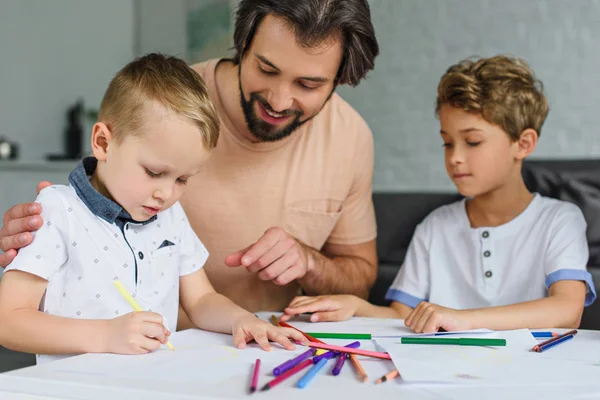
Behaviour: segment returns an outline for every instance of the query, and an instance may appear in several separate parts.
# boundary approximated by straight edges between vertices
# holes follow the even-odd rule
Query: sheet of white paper
[[[595,382],[593,377],[600,373],[600,367],[557,359],[534,357],[540,355],[529,350],[537,343],[528,330],[495,332],[491,337],[506,338],[507,347],[486,347],[427,345],[404,345],[393,339],[377,340],[377,344],[384,348],[390,354],[404,381],[415,384],[430,384],[434,383],[451,384],[495,385],[519,385],[544,384],[569,384],[578,383],[587,384]]]
[[[263,365],[282,362],[305,350],[301,345],[293,352],[282,350],[267,352],[262,350],[255,344],[249,344],[243,351],[233,347],[232,335],[218,334],[195,329],[171,334],[170,341],[176,350],[174,351],[162,348],[152,353],[134,356],[127,356],[112,354],[88,354],[59,361],[53,364],[52,370],[56,372],[110,376],[124,378],[155,379],[173,382],[204,382],[208,383],[219,382],[237,374],[246,373],[258,357],[262,360]]]

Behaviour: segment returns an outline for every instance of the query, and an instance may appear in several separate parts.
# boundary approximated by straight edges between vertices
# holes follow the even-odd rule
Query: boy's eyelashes
[[[481,142],[481,141],[476,142],[474,141],[466,141],[466,144],[471,147],[475,147],[482,143]],[[453,144],[448,142],[444,142],[442,146],[445,148],[449,148],[453,147]]]
[[[146,173],[151,177],[153,178],[157,178],[163,175],[163,173],[160,173],[154,172],[147,168],[144,168]],[[186,183],[187,185],[187,179],[181,178],[181,177],[176,179],[177,182],[185,185]]]
[[[147,168],[144,168],[146,173],[151,177],[158,177],[162,175],[162,173],[158,173],[154,172]]]

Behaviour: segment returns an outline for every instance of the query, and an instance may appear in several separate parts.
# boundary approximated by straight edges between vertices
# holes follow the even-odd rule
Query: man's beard
[[[302,121],[300,119],[303,114],[301,110],[288,110],[278,113],[283,115],[284,117],[295,116],[291,122],[286,123],[284,127],[280,129],[273,125],[261,119],[256,115],[255,104],[260,103],[266,110],[274,112],[268,103],[263,97],[256,93],[251,93],[249,101],[245,99],[240,83],[240,101],[241,105],[249,132],[257,139],[261,142],[274,142],[286,138],[295,130],[310,119]]]

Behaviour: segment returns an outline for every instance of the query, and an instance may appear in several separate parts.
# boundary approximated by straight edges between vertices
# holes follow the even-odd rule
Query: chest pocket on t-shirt
[[[330,199],[324,199],[320,200],[307,200],[291,203],[285,207],[283,219],[284,223],[283,228],[294,237],[306,244],[316,249],[321,249],[333,230],[342,213],[343,205],[342,201]]]
[[[151,268],[155,278],[159,279],[167,273],[171,274],[175,272],[178,274],[179,263],[180,259],[180,245],[174,244],[154,250],[151,254]]]

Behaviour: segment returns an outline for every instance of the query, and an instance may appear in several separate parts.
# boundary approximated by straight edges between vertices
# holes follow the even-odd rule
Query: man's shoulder
[[[201,76],[204,78],[206,77],[206,74],[208,74],[210,70],[210,66],[213,65],[213,66],[221,59],[210,59],[208,60],[190,65],[191,68]]]
[[[360,114],[345,100],[337,93],[333,93],[329,102],[328,106],[323,109],[327,118],[344,127],[352,128],[360,128],[356,130],[370,135],[371,132],[366,122]]]
[[[314,131],[319,133],[304,135],[307,139],[318,142],[321,147],[325,142],[337,149],[341,146],[345,148],[367,148],[373,146],[373,140],[372,133],[366,122],[358,112],[346,101],[336,93],[333,93],[330,99],[320,112],[311,121],[306,128],[308,132]]]

